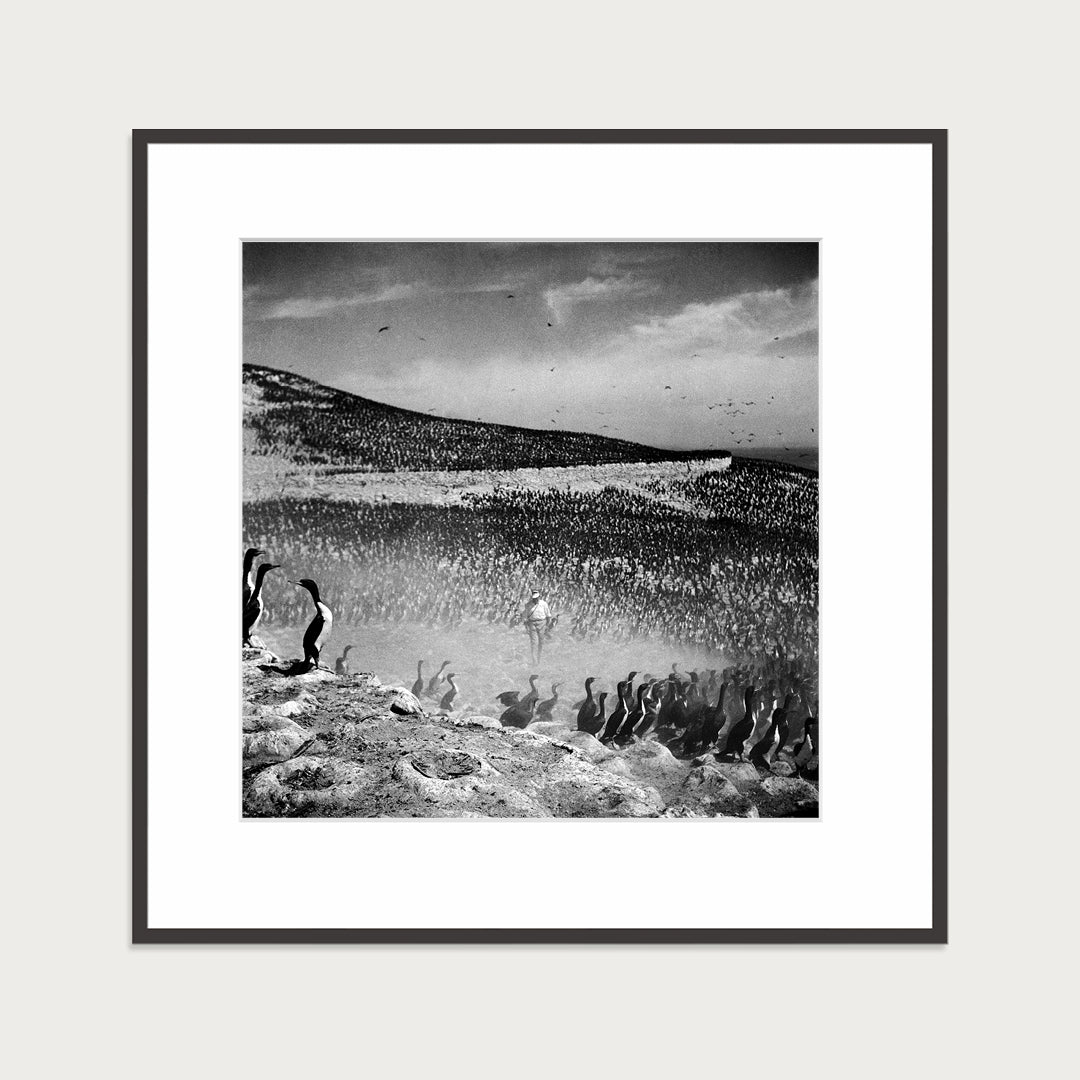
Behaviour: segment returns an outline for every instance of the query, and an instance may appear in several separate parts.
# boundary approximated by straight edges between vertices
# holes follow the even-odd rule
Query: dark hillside
[[[294,374],[252,364],[243,365],[245,444],[247,454],[281,456],[299,465],[316,465],[345,471],[488,470],[649,461],[678,461],[721,456],[715,451],[687,452],[669,451],[581,432],[545,431],[431,416],[378,402],[325,386]]]

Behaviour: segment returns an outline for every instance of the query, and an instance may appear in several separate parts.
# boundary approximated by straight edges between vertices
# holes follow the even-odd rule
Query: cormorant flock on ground
[[[680,672],[676,663],[664,678],[645,673],[636,688],[637,669],[616,684],[616,705],[608,712],[609,691],[593,694],[597,676],[585,678],[584,697],[571,706],[577,730],[597,738],[601,743],[618,749],[649,738],[664,744],[676,757],[691,758],[713,752],[719,760],[747,762],[760,771],[769,771],[777,761],[788,760],[799,776],[816,780],[819,743],[819,715],[815,676],[807,672],[801,662],[778,654],[720,670]],[[539,674],[529,675],[527,691],[508,689],[494,698],[504,708],[499,718],[503,726],[525,729],[534,723],[551,721],[559,699],[560,681],[550,684],[550,697],[540,700]],[[322,651],[333,629],[333,613],[321,598],[318,583],[307,577],[291,583],[309,594],[315,613],[302,638],[304,660],[296,672],[319,670]],[[243,646],[261,647],[253,635],[264,610],[262,591],[266,575],[279,565],[265,562],[254,568],[254,559],[266,552],[250,547],[243,558]],[[425,684],[422,659],[411,692],[437,702],[442,713],[453,713],[459,689],[448,659]],[[337,676],[348,677],[350,643],[335,662]]]

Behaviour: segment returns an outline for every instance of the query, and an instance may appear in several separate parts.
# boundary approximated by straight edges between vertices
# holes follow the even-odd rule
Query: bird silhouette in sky
[[[669,385],[665,385],[664,388],[666,390],[670,390],[673,388]]]
[[[549,372],[554,372],[556,369],[557,368],[553,367],[549,369],[551,371]]]
[[[777,336],[772,340],[777,341],[775,340],[780,340],[779,336]]]
[[[381,333],[390,329],[390,326],[382,326],[377,332],[377,333]]]
[[[514,298],[514,294],[507,294],[507,299],[512,299]]]
[[[551,328],[554,325],[550,322],[547,322],[547,327]]]

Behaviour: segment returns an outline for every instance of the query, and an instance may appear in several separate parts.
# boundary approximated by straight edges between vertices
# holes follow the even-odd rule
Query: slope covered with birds
[[[428,415],[371,400],[283,371],[253,364],[243,364],[245,452],[256,455],[275,455],[299,465],[320,466],[329,470],[358,471],[507,469],[649,461],[677,461],[714,457],[716,451],[670,451],[584,432],[548,431]]]

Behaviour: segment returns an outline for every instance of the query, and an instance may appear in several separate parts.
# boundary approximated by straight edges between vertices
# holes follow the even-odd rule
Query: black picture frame
[[[947,944],[947,404],[947,310],[948,288],[947,181],[947,133],[946,129],[562,130],[137,129],[132,132],[132,786],[132,943],[137,944],[934,944]],[[649,143],[654,144],[925,144],[932,148],[932,456],[932,593],[933,599],[932,746],[932,925],[924,928],[586,928],[560,929],[156,928],[148,926],[148,668],[147,603],[148,449],[147,445],[148,287],[148,151],[151,144],[496,144],[500,143],[579,144]]]

